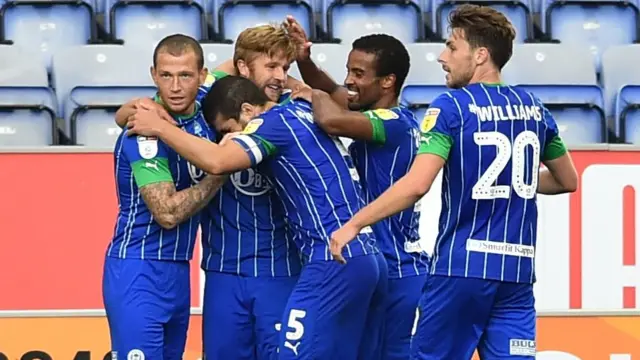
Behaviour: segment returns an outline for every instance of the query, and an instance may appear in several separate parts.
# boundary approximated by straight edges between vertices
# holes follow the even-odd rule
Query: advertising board
[[[0,212],[0,359],[104,359],[108,348],[108,333],[104,316],[88,316],[102,313],[101,278],[104,253],[112,234],[117,205],[113,177],[113,154],[100,152],[36,153],[0,153],[0,177],[2,206]],[[603,359],[620,360],[640,359],[640,319],[637,315],[640,286],[640,247],[637,243],[639,214],[636,210],[640,187],[640,151],[596,151],[573,151],[580,181],[579,191],[571,195],[543,196],[539,198],[540,213],[536,262],[538,281],[535,287],[537,308],[541,316],[538,321],[538,358],[549,360]],[[192,319],[186,360],[197,359],[200,353],[200,318],[202,278],[197,261],[192,261]],[[426,249],[433,249],[440,206],[440,189],[437,183],[422,201],[421,236]],[[598,316],[585,316],[596,311]]]

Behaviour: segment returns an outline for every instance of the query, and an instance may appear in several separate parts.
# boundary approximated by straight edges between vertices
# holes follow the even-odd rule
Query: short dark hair
[[[467,4],[458,7],[449,14],[449,24],[451,29],[459,28],[463,30],[465,38],[472,48],[483,47],[487,48],[496,67],[501,70],[511,57],[513,49],[513,44],[516,34],[515,29],[511,23],[504,14],[490,7]]]
[[[399,95],[405,80],[409,72],[410,64],[410,57],[406,48],[401,41],[394,37],[386,34],[371,34],[359,38],[354,41],[352,45],[352,49],[362,51],[368,53],[375,54],[376,58],[376,75],[380,77],[394,74],[396,78],[395,89],[397,95]]]
[[[241,107],[243,103],[248,103],[254,105],[265,105],[269,100],[262,90],[254,83],[249,79],[239,76],[227,76],[219,80],[215,81],[212,87],[202,102],[202,110],[205,118],[209,123],[213,123],[219,114],[227,118],[231,118],[238,119],[241,111]]]
[[[198,69],[202,69],[204,66],[204,59],[203,50],[198,41],[191,37],[183,34],[174,34],[166,37],[161,40],[154,49],[153,60],[153,66],[157,67],[157,60],[159,52],[166,52],[174,56],[180,56],[187,52],[192,51],[196,56],[198,64]]]

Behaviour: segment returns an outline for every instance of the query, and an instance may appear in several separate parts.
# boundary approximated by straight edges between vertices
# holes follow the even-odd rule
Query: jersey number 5
[[[498,198],[509,199],[511,192],[511,186],[518,196],[524,199],[531,199],[535,196],[537,189],[540,153],[540,142],[536,134],[531,131],[524,131],[515,138],[512,145],[508,136],[498,132],[474,132],[474,142],[480,146],[496,146],[497,150],[496,157],[473,187],[472,192],[472,198],[478,200],[489,200]],[[493,185],[508,164],[511,159],[512,163],[511,185]],[[530,145],[533,152],[533,162],[528,167],[525,150]],[[532,179],[530,185],[525,183],[525,174],[527,170],[531,171],[530,178]]]

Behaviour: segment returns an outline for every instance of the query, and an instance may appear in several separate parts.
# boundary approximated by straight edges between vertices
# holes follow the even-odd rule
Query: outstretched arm
[[[315,89],[321,90],[329,94],[342,108],[347,108],[348,102],[348,91],[344,88],[340,86],[325,72],[318,67],[311,58],[311,48],[312,44],[308,39],[306,34],[301,26],[292,16],[288,16],[284,23],[290,35],[295,39],[298,44],[298,53],[296,61],[304,82]]]
[[[223,146],[187,133],[181,129],[162,120],[155,112],[148,110],[142,110],[137,113],[135,118],[127,124],[129,128],[129,134],[134,134],[159,137],[162,141],[198,168],[210,174],[219,175],[228,174],[250,168],[252,165],[249,157],[239,145],[230,141],[226,141]]]

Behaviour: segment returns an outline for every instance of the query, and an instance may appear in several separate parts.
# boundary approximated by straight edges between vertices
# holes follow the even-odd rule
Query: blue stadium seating
[[[89,46],[71,48],[56,54],[53,59],[54,83],[57,92],[60,112],[65,120],[65,130],[74,143],[96,146],[112,146],[118,133],[113,118],[114,113],[120,105],[135,97],[152,96],[155,90],[149,71],[152,53],[134,47],[117,45],[93,45]]]
[[[409,53],[412,65],[401,94],[400,100],[401,104],[410,107],[418,119],[422,119],[429,104],[439,95],[447,90],[445,83],[445,73],[437,60],[440,54],[444,48],[444,44],[437,44],[417,43],[406,45]]]
[[[636,144],[640,144],[640,71],[638,71],[638,64],[640,64],[640,45],[631,45],[627,46],[617,46],[609,48],[603,55],[602,63],[603,67],[603,81],[605,89],[605,99],[606,109],[611,116],[615,116],[615,128],[623,141],[631,142]]]
[[[202,44],[203,51],[204,55],[205,65],[208,69],[212,70],[227,60],[232,59],[234,50],[233,45],[225,44]]]
[[[542,27],[549,36],[566,44],[576,44],[590,47],[594,57],[598,71],[600,70],[600,57],[608,47],[617,45],[630,44],[640,39],[640,18],[638,12],[638,0],[625,1],[605,0],[573,0],[565,1],[543,0],[542,5],[541,23]]]
[[[21,47],[26,51],[32,52],[32,56],[41,58],[46,67],[50,69],[51,56],[57,51],[66,47],[85,44],[95,39],[96,35],[96,27],[93,4],[89,2],[65,0],[52,1],[48,0],[14,0],[2,2],[0,13],[0,19],[3,30],[0,34],[1,40],[9,40],[14,44]]]
[[[106,0],[105,27],[111,34],[112,40],[122,40],[127,45],[147,47],[153,48],[165,36],[177,33],[182,33],[193,37],[199,40],[207,38],[207,30],[204,9],[198,1],[176,0],[136,0],[132,1]]]
[[[312,46],[311,56],[313,61],[322,69],[333,78],[336,83],[342,84],[346,78],[347,72],[346,66],[348,57],[351,47],[337,44],[316,44]],[[289,75],[297,79],[302,79],[296,64],[294,63],[289,71]]]
[[[163,36],[175,33],[185,33],[203,41],[205,64],[211,70],[233,55],[233,45],[228,43],[212,43],[206,40],[234,39],[246,26],[283,21],[286,15],[293,14],[315,42],[312,53],[313,60],[340,84],[346,78],[346,64],[352,41],[367,33],[389,33],[401,39],[411,52],[412,65],[400,102],[413,108],[418,118],[433,99],[446,90],[443,71],[436,60],[444,46],[440,43],[425,43],[427,39],[438,41],[446,32],[446,15],[459,4],[470,2],[492,6],[506,13],[518,31],[517,43],[521,44],[530,38],[544,36],[560,40],[560,44],[524,44],[515,47],[513,58],[503,71],[505,80],[532,90],[551,110],[558,121],[563,136],[570,145],[605,141],[606,125],[626,141],[640,144],[640,72],[634,70],[640,62],[640,45],[629,45],[640,39],[638,8],[640,0],[511,0],[132,0],[0,0],[0,45],[0,54],[0,136],[0,145],[41,144],[56,143],[56,125],[52,118],[57,114],[65,120],[59,125],[79,143],[109,146],[120,129],[115,128],[112,119],[114,109],[129,97],[153,94],[153,84],[148,73],[152,49]],[[122,39],[125,45],[79,45]],[[549,34],[541,34],[531,21],[540,14],[540,27]],[[300,79],[299,70],[294,62],[288,74]],[[47,70],[53,82],[47,83]],[[206,20],[213,26],[211,35]],[[52,67],[52,56],[58,59]]]
[[[55,96],[53,92],[48,85],[47,72],[40,59],[34,57],[15,46],[1,45],[0,50],[0,146],[43,146],[56,144],[57,140]]]
[[[528,3],[523,1],[503,0],[474,0],[473,3],[481,5],[485,4],[490,5],[495,8],[504,13],[514,26],[516,30],[516,42],[521,43],[533,38],[533,21],[530,7]],[[469,3],[469,0],[432,0],[432,26],[434,31],[440,38],[447,38],[447,19],[450,13],[460,4]]]
[[[385,33],[396,37],[405,43],[409,43],[421,40],[424,36],[423,31],[421,10],[415,2],[411,1],[369,1],[365,0],[357,1],[332,1],[327,10],[327,28],[330,38],[340,39],[342,44],[349,45],[356,39],[364,35],[375,33]]]
[[[235,1],[223,1],[217,12],[217,19],[220,37],[230,40],[235,40],[239,34],[241,32],[248,27],[265,24],[274,23],[278,24],[282,22],[288,14],[294,16],[306,32],[311,39],[315,38],[314,16],[312,7],[307,1],[285,0],[237,0]]]
[[[595,68],[587,47],[552,44],[523,44],[514,47],[514,52],[511,60],[503,70],[504,81],[510,84],[523,86],[534,93],[546,106],[550,110],[557,122],[562,136],[566,143],[573,145],[580,144],[606,142],[606,120],[604,112],[604,102],[602,92],[597,82]]]

